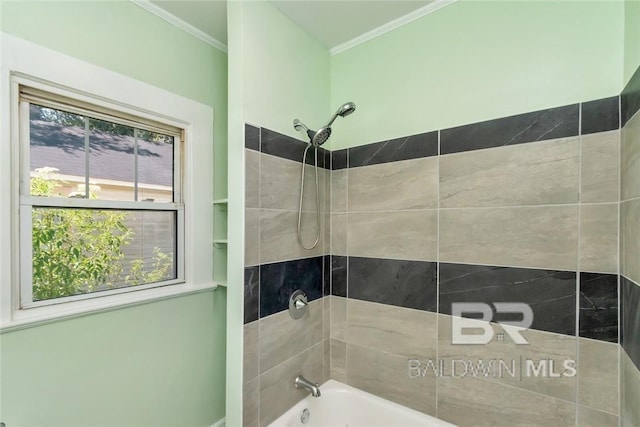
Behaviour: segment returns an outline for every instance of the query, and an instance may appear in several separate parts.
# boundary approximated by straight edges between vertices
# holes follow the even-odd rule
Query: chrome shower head
[[[340,106],[339,108],[334,114],[329,121],[325,127],[330,127],[339,115],[341,117],[345,117],[353,113],[356,109],[356,105],[352,102],[347,102]]]
[[[332,130],[331,127],[324,127],[316,131],[311,138],[311,143],[314,147],[318,147],[325,143],[329,138],[331,134]]]
[[[297,131],[306,131],[306,132],[311,144],[315,147],[319,147],[327,141],[331,135],[332,130],[331,126],[338,116],[345,117],[349,115],[355,111],[356,107],[353,102],[347,102],[341,106],[333,115],[328,123],[317,131],[314,131],[310,129],[297,118],[293,122],[294,129]]]
[[[336,113],[338,115],[342,117],[346,117],[352,113],[356,110],[356,105],[352,102],[347,102],[340,107]]]

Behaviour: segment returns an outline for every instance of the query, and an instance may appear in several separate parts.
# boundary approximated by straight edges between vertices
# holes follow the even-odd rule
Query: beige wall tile
[[[580,271],[611,273],[618,273],[618,203],[612,204],[582,204],[580,208],[580,231],[581,235],[580,246]]]
[[[259,208],[260,198],[259,200],[260,178],[260,153],[249,149],[245,149],[245,208]]]
[[[331,339],[330,342],[330,378],[343,383],[347,383],[347,375],[346,344],[345,342]]]
[[[330,313],[331,320],[331,326],[330,337],[333,339],[345,341],[346,339],[346,330],[347,302],[346,298],[335,296],[330,296],[331,314]]]
[[[310,250],[306,250],[299,244],[297,234],[297,211],[288,211],[261,209],[260,228],[260,263],[267,263],[323,255],[323,244],[322,239],[324,232],[319,233],[321,240],[317,246]],[[304,244],[310,246],[315,239],[317,227],[315,213],[304,212],[302,218],[302,235]]]
[[[435,358],[437,351],[437,314],[423,311],[364,301],[349,299],[347,303],[347,342],[408,357],[423,358]]]
[[[347,169],[331,171],[331,213],[346,212],[347,210],[347,176],[348,172]]]
[[[470,209],[445,209],[440,212],[440,261],[445,262],[477,263],[491,265],[507,265],[523,267],[575,270],[577,266],[577,250],[578,206],[545,206],[540,207]]]
[[[259,325],[258,320],[244,325],[244,334],[243,338],[244,343],[243,350],[243,383],[247,383],[257,377],[259,373]]]
[[[434,261],[437,255],[437,210],[412,210],[408,211],[353,213],[349,213],[347,222],[348,248],[350,256],[356,256]]]
[[[330,177],[331,171],[318,167],[319,190],[320,190],[319,196],[320,200],[321,212],[330,212],[331,201],[330,182]],[[315,210],[313,202],[312,204],[305,204],[303,208],[306,210]],[[310,180],[305,182],[305,190],[306,192],[307,184],[313,182]],[[314,198],[315,197],[315,193],[310,192],[311,197]],[[309,165],[307,169],[312,169]],[[311,185],[315,185],[315,180],[314,184]]]
[[[430,157],[367,166],[349,169],[348,176],[348,208],[350,212],[363,211],[437,208],[438,174],[438,158]]]
[[[321,380],[317,380],[319,384],[323,384],[330,379],[331,368],[330,364],[331,360],[330,339],[324,339],[323,342],[324,349],[323,350],[323,375]]]
[[[260,209],[245,209],[245,266],[254,266],[260,263],[259,241],[260,241],[259,225]]]
[[[630,359],[624,350],[621,351],[621,427],[636,427],[640,426],[640,372]]]
[[[621,167],[621,178],[622,200],[627,200],[633,198],[640,197],[640,115],[636,114],[634,118],[627,123],[622,132]]]
[[[473,151],[441,156],[440,161],[440,206],[446,208],[469,207],[510,206],[569,203],[578,203],[579,169],[579,138],[571,138]]]
[[[540,376],[528,375],[525,360],[530,360],[537,364],[542,360],[552,360],[554,365],[554,372],[558,373],[564,370],[563,364],[565,360],[577,361],[576,350],[576,338],[564,335],[532,330],[523,331],[522,334],[530,344],[524,345],[517,345],[506,334],[503,341],[496,339],[485,345],[453,345],[451,339],[451,316],[445,315],[439,315],[438,327],[439,331],[438,357],[444,361],[445,373],[451,375],[451,366],[455,367],[456,375],[461,375],[467,372],[473,375],[470,367],[464,368],[464,364],[469,364],[479,372],[478,366],[492,366],[490,361],[494,360],[494,368],[487,369],[488,375],[485,380],[499,383],[569,401],[575,401],[576,395],[577,381],[575,376],[566,376],[559,378],[548,376]],[[499,325],[492,324],[495,334],[504,333]],[[499,361],[503,361],[505,365],[501,366]]]
[[[323,224],[323,236],[321,242],[323,246],[323,255],[331,255],[331,249],[330,245],[331,239],[331,215],[325,212],[322,216]]]
[[[567,426],[574,426],[576,422],[575,411],[575,404],[536,393],[481,379],[468,377],[464,378],[438,378],[438,417],[461,427],[503,427],[524,426],[532,427]]]
[[[619,346],[616,344],[581,338],[579,338],[579,345],[578,404],[614,414],[618,414],[619,408],[618,390],[619,386],[618,375],[618,360]]]
[[[408,374],[408,365],[406,357],[380,351],[347,343],[347,359],[348,363],[347,376],[347,384],[376,395],[430,415],[436,416],[436,381],[434,377],[410,378]]]
[[[253,380],[243,385],[243,427],[259,427],[259,392],[260,390],[258,377],[253,379]]]
[[[321,299],[323,308],[323,339],[327,340],[330,338],[331,324],[331,305],[330,296],[326,296]]]
[[[638,260],[640,257],[640,198],[621,203],[621,270],[622,274],[640,284],[640,264]]]
[[[347,214],[331,214],[331,254],[345,256],[347,255]]]
[[[315,345],[323,340],[323,300],[319,299],[309,303],[307,312],[301,319],[294,319],[285,311],[260,319],[260,336],[264,338],[260,342],[260,372],[264,372],[293,356]]]
[[[272,209],[297,210],[299,206],[301,163],[261,153],[260,176],[260,207]],[[303,203],[303,210],[316,212],[315,173],[313,166],[305,165],[305,187]],[[320,209],[323,210],[324,188],[324,182],[326,171],[318,167],[318,179],[320,203]]]
[[[297,210],[299,202],[301,163],[261,153],[260,207],[265,208],[276,209]]]
[[[620,189],[620,130],[598,133],[587,135],[581,137],[581,202],[618,202]]]
[[[578,405],[578,414],[577,427],[619,427],[619,416],[589,408],[584,406]]]
[[[265,427],[310,393],[294,387],[294,380],[297,375],[301,374],[310,381],[319,382],[323,374],[323,363],[324,343],[320,342],[309,349],[291,358],[260,375],[260,426]]]

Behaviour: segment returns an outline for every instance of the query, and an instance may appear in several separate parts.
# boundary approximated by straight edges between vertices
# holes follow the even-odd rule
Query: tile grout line
[[[261,423],[261,406],[260,402],[261,394],[261,353],[262,335],[261,331],[262,327],[261,316],[261,290],[262,286],[261,279],[261,263],[262,259],[261,248],[261,210],[258,211],[258,257],[259,261],[258,274],[258,349],[258,379],[257,383],[258,389],[257,416],[258,425]],[[262,178],[261,174],[262,170],[262,129],[260,126],[258,136],[259,148],[260,152],[258,162],[258,205],[261,206],[261,190]]]
[[[594,202],[555,203],[520,205],[504,205],[482,206],[439,207],[412,208],[394,209],[366,210],[348,211],[338,211],[330,213],[333,215],[348,215],[368,214],[383,213],[403,213],[422,212],[449,211],[473,210],[507,209],[546,208],[575,207],[580,204],[592,206],[599,205],[613,205],[619,203],[618,201],[606,201],[602,202]],[[294,209],[268,208],[246,208],[249,209],[256,209],[279,212],[298,212]],[[626,202],[639,200],[640,196],[623,201]],[[304,210],[302,212],[314,212]]]
[[[578,129],[579,141],[578,164],[578,210],[577,233],[577,247],[576,280],[575,307],[576,311],[575,316],[575,329],[576,339],[575,344],[576,364],[578,371],[578,376],[575,387],[575,426],[578,427],[580,393],[579,378],[581,374],[580,357],[580,299],[581,275],[580,271],[581,267],[581,243],[582,237],[581,232],[582,212],[581,208],[582,202],[582,172],[583,158],[582,158],[584,142],[582,136],[583,103],[579,103]]]
[[[347,215],[345,220],[346,222],[344,240],[345,238],[346,266],[345,291],[344,315],[343,338],[345,342],[345,354],[344,379],[347,384],[349,383],[349,365],[348,336],[348,327],[349,329],[348,316],[349,278],[350,255],[349,252],[349,235],[348,216],[350,211],[349,206],[349,195],[350,191],[349,187],[350,163],[350,150],[348,147],[345,154],[346,156],[346,170],[344,187],[345,185],[345,208]]]
[[[622,303],[621,284],[622,262],[622,249],[621,245],[622,237],[622,220],[621,216],[622,202],[622,151],[624,136],[624,130],[622,124],[622,96],[619,94],[618,100],[619,130],[618,171],[618,204],[617,217],[618,221],[617,234],[618,269],[617,286],[617,307],[618,311],[617,316],[618,335],[617,372],[617,383],[618,405],[618,427],[622,427],[622,371],[621,366],[622,362],[621,357],[622,345]]]
[[[334,230],[333,229],[333,156],[330,150],[328,154],[329,163],[328,168],[329,172],[327,181],[325,174],[325,199],[327,194],[326,189],[327,183],[329,190],[329,201],[325,200],[325,208],[328,202],[329,232],[328,250],[328,256],[324,258],[328,260],[329,266],[323,270],[323,274],[328,271],[329,277],[324,279],[329,282],[328,292],[329,316],[326,320],[329,330],[329,334],[328,338],[329,342],[329,352],[328,361],[329,365],[328,370],[328,379],[333,379],[332,372],[333,351],[331,345],[333,325],[333,318],[332,314],[333,310],[333,282],[332,267],[333,261],[332,246]]]
[[[437,172],[437,198],[436,227],[436,341],[435,345],[436,351],[436,361],[439,365],[439,345],[440,299],[440,180],[441,172],[440,168],[441,164],[441,159],[440,155],[441,151],[441,133],[438,129],[437,139],[438,157]],[[436,377],[435,386],[435,410],[436,418],[438,417],[439,399],[439,382]]]

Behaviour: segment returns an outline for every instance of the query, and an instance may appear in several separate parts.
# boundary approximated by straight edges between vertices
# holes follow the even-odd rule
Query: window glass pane
[[[90,119],[89,170],[90,198],[106,200],[134,201],[135,171],[135,150],[134,127],[127,126],[96,119]]]
[[[31,185],[30,194],[39,196],[66,197],[75,195],[81,190],[78,186],[84,187],[85,178],[84,117],[79,115],[31,104],[29,121],[30,135],[30,169]]]
[[[33,301],[38,301],[164,281],[177,278],[176,265],[176,211],[140,211],[69,209],[33,207],[32,263],[33,273]]]
[[[170,202],[174,201],[173,189],[174,177],[174,137],[146,131],[138,131],[138,201],[148,200],[158,202]]]

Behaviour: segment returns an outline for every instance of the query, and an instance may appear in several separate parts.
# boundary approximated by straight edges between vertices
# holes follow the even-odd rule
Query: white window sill
[[[204,284],[194,285],[187,284],[175,285],[129,292],[120,294],[94,298],[86,300],[15,311],[12,319],[0,323],[0,333],[4,333],[29,328],[97,313],[105,312],[182,296],[215,290],[221,284],[214,282]]]

